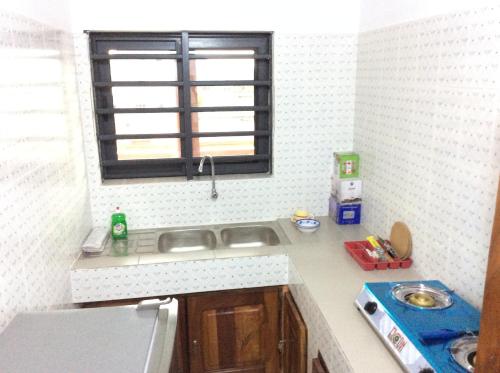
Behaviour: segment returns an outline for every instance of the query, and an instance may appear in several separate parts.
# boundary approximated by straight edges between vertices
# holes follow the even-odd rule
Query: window
[[[271,33],[212,33],[190,32],[168,33],[133,33],[89,32],[95,112],[102,179],[174,176],[185,176],[189,179],[198,174],[197,167],[203,155],[213,155],[217,174],[269,173],[271,169],[272,108]],[[206,162],[203,174],[209,174],[209,162]]]

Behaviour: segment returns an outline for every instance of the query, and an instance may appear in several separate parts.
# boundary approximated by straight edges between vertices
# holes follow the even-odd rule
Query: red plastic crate
[[[366,253],[365,249],[372,250],[372,247],[368,241],[351,241],[347,242],[343,242],[346,249],[356,262],[361,266],[363,270],[369,271],[374,270],[379,270],[405,268],[409,268],[412,264],[412,259],[410,258],[403,260],[395,260],[392,262],[384,261],[380,261],[376,259],[371,257]]]

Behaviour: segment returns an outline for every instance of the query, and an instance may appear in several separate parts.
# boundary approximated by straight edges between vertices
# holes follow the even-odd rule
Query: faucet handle
[[[204,162],[206,158],[206,156],[203,156],[201,160],[198,168],[198,172],[201,173],[203,172],[203,168]]]

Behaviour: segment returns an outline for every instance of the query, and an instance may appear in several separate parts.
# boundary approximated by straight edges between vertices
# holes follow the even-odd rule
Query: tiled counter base
[[[111,300],[157,296],[243,288],[283,285],[288,283],[288,255],[274,255],[272,256],[263,256],[171,262],[85,269],[72,269],[71,276],[73,302],[78,303]]]
[[[311,373],[312,365],[309,363],[318,355],[318,351],[320,351],[328,368],[330,373],[347,373],[353,371],[348,361],[331,330],[326,320],[297,271],[291,260],[289,263],[289,287],[294,299],[307,326],[308,332],[308,354],[307,358],[308,364],[308,373]]]

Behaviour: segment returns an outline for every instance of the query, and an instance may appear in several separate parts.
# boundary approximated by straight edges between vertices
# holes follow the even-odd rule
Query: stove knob
[[[372,302],[370,301],[365,304],[364,309],[368,314],[372,315],[376,312],[377,308],[378,307],[376,302]]]
[[[435,373],[433,369],[429,368],[424,368],[420,370],[419,373]]]

